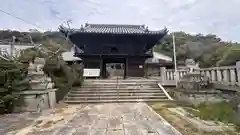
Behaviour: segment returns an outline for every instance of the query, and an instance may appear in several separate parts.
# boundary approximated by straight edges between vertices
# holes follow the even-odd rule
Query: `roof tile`
[[[148,28],[143,25],[126,25],[108,24],[86,24],[85,26],[75,32],[98,33],[105,33],[122,34],[163,34],[167,32],[167,30],[166,28],[162,30],[158,31],[152,31],[148,30]]]

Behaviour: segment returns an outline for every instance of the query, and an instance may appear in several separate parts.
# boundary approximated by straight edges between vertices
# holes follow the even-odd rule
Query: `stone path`
[[[88,105],[82,108],[77,108],[75,112],[69,117],[63,121],[57,124],[50,130],[41,130],[39,129],[24,135],[182,135],[177,131],[163,119],[151,111],[148,106],[144,103],[123,103],[121,104],[96,104]]]
[[[9,134],[13,134],[13,135],[17,133],[17,131],[27,126],[32,125],[30,124],[42,114],[34,113],[23,113],[21,114],[13,114],[1,115],[0,118],[0,135],[4,135],[8,133]]]

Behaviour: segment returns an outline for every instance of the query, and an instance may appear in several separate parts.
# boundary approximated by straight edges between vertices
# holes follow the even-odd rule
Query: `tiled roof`
[[[75,32],[92,33],[101,33],[118,34],[165,34],[167,33],[167,29],[165,28],[159,31],[152,31],[148,30],[148,27],[146,27],[143,25],[126,25],[108,24],[85,24],[85,27],[82,26],[80,29],[76,30],[75,31]]]

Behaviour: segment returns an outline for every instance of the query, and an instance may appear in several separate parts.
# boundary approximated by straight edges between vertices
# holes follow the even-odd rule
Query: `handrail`
[[[117,75],[117,79],[116,88],[118,88],[118,73]]]
[[[117,85],[116,83],[117,95],[119,101],[119,89],[118,84],[119,86],[118,77],[118,73],[117,76]]]
[[[164,88],[159,82],[158,85],[164,93],[168,98],[169,100],[173,100],[173,99]]]
[[[97,95],[98,94],[99,95],[98,99],[99,97],[99,103],[101,99],[100,94],[101,96],[100,91],[100,87],[101,87],[99,82],[98,87],[98,93],[94,93]],[[100,77],[99,80],[101,80]],[[103,85],[104,87],[104,84]]]

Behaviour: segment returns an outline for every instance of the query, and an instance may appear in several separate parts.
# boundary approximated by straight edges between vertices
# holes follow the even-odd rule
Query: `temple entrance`
[[[148,58],[152,58],[153,56],[152,48],[157,44],[159,44],[160,39],[162,39],[168,32],[166,28],[156,31],[152,31],[143,25],[139,25],[105,24],[86,24],[85,26],[81,26],[81,29],[75,30],[74,31],[65,29],[63,26],[58,29],[66,36],[68,36],[69,40],[76,46],[74,56],[81,58],[84,64],[84,68],[89,69],[96,69],[98,77],[102,78],[106,78],[111,77],[111,78],[118,77],[144,77],[145,75],[144,71],[145,61]],[[99,68],[100,70],[100,77],[99,74]]]
[[[124,79],[126,76],[126,65],[125,67],[126,62],[125,58],[106,58],[101,61],[103,61],[102,65],[103,67],[101,68],[103,77],[105,78],[114,79]]]
[[[124,77],[124,72],[125,64],[121,63],[110,63],[106,65],[106,70],[108,74],[108,77],[106,78],[113,79],[118,79],[116,78],[123,79]]]

